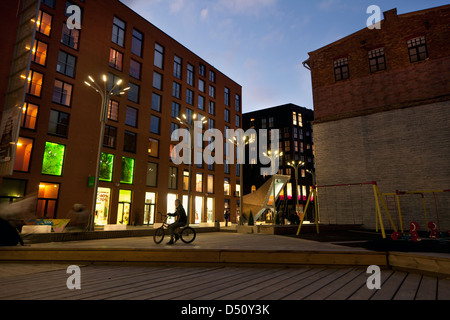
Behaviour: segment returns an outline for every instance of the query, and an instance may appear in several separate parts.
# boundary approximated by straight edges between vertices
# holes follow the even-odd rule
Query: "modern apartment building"
[[[1,182],[1,201],[12,202],[34,194],[38,196],[37,211],[39,217],[64,218],[74,204],[84,204],[89,211],[94,210],[96,225],[115,224],[152,224],[159,219],[155,212],[174,212],[174,200],[180,198],[187,209],[189,172],[189,164],[175,165],[171,157],[173,147],[179,142],[171,141],[172,131],[184,127],[176,117],[207,118],[204,128],[233,129],[241,126],[242,108],[241,86],[122,3],[117,0],[81,1],[50,0],[30,1],[9,1],[3,5],[4,16],[1,23],[9,31],[2,33],[0,94],[2,101],[11,96],[11,84],[18,79],[22,81],[21,94],[16,104],[22,111],[18,118],[18,139],[9,143],[16,151],[12,173],[4,173]],[[191,191],[191,223],[212,222],[223,219],[224,208],[236,209],[237,201],[233,191],[240,186],[235,165],[193,165]],[[129,87],[125,94],[111,97],[107,110],[107,119],[104,133],[97,196],[94,204],[94,189],[101,127],[99,122],[102,102],[100,95],[85,84],[89,77],[109,90],[121,80],[121,88]],[[66,10],[73,5],[80,9],[80,29],[72,28],[69,19],[75,11]],[[14,63],[24,65],[23,72],[15,72]],[[29,43],[23,44],[19,41],[24,34],[29,35]],[[3,116],[9,107],[5,104]],[[207,146],[207,142],[197,142],[201,145]]]
[[[279,174],[287,175],[291,176],[291,180],[287,184],[285,188],[282,192],[279,199],[280,204],[286,202],[281,209],[286,217],[291,213],[295,212],[295,208],[297,203],[296,196],[300,206],[304,206],[310,191],[310,186],[313,185],[313,174],[315,170],[314,150],[312,124],[314,120],[314,111],[294,104],[286,104],[243,114],[243,125],[245,130],[254,129],[261,139],[267,138],[269,143],[271,140],[272,130],[279,130],[279,152],[283,154],[279,159]],[[261,168],[265,167],[259,161],[249,162],[244,165],[244,194],[248,194],[255,191],[263,185],[270,177],[270,175],[261,175]],[[298,166],[298,177],[295,176],[297,170],[287,164],[292,162],[303,162],[304,164]],[[260,129],[267,130],[267,135],[265,138],[263,133],[259,133]],[[259,144],[249,144],[249,148],[258,148]],[[311,210],[308,210],[309,214],[305,219],[312,220]],[[270,144],[267,148],[272,152]],[[298,185],[296,188],[297,178],[298,180]],[[257,150],[257,152],[262,152],[262,150]]]
[[[396,9],[386,11],[380,29],[366,28],[310,53],[304,65],[311,70],[315,113],[314,129],[317,181],[318,185],[341,185],[376,181],[382,193],[393,193],[397,191],[446,190],[450,188],[450,106],[450,5],[398,15]],[[319,190],[319,198],[321,222],[343,224],[356,222],[374,230],[378,223],[375,217],[375,202],[372,188],[361,184],[361,190],[344,186],[326,190]],[[450,228],[450,193],[438,192],[433,194],[421,193],[426,200],[423,205],[420,193],[400,196],[405,225],[413,221],[418,222],[422,230],[426,230],[426,218],[439,224],[442,231]],[[395,205],[390,204],[391,215],[396,219]],[[386,218],[384,225],[390,225]]]

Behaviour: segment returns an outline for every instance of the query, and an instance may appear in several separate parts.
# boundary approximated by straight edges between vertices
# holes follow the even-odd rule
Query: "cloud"
[[[180,12],[184,5],[184,0],[172,0],[170,6],[170,11],[171,13],[175,13]]]
[[[322,11],[332,11],[340,2],[340,0],[322,0],[318,5],[318,9]]]

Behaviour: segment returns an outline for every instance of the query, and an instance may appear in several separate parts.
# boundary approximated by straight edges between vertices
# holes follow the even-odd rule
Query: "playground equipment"
[[[352,194],[351,188],[359,186],[360,190],[359,203],[360,217],[364,202],[372,202],[374,198],[376,232],[380,228],[383,238],[386,238],[386,231],[383,220],[383,210],[394,232],[397,232],[397,228],[393,220],[386,203],[382,195],[376,182],[370,182],[343,184],[313,186],[310,189],[310,195],[305,206],[305,213],[314,198],[316,231],[319,235],[319,221],[321,218],[320,211],[323,210],[329,211],[328,207],[333,205],[335,206],[333,214],[328,216],[335,216],[336,222],[342,211],[346,222],[350,220],[348,213],[351,211],[353,216],[353,223],[356,224],[356,216],[354,210],[356,202]],[[362,188],[365,186],[372,186],[372,200],[367,198],[368,192],[363,193]],[[334,190],[334,200],[331,200],[332,195],[327,195],[326,201],[321,199],[325,198],[321,195],[329,193],[330,190]],[[304,216],[303,216],[298,227],[297,236],[299,235],[303,224]],[[342,202],[342,208],[338,209],[340,202]]]

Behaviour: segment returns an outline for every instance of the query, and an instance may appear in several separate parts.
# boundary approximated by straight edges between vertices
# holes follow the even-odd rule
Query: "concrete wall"
[[[329,122],[314,124],[314,141],[316,148],[316,172],[318,185],[343,184],[376,181],[383,192],[450,189],[450,101],[396,110]],[[365,228],[375,229],[375,209],[372,185],[349,187],[319,188],[319,197],[321,222],[342,224],[349,223],[362,223]],[[430,221],[437,221],[435,206],[436,201],[441,230],[450,230],[450,193],[436,194],[436,200],[432,194],[425,196],[428,216]],[[425,219],[420,195],[406,195],[401,197],[401,205],[404,216],[404,226],[408,231],[410,221],[417,221],[425,230]],[[395,208],[392,202],[389,206],[395,216]],[[384,214],[384,225],[389,227],[389,223]],[[397,218],[393,216],[395,223]]]

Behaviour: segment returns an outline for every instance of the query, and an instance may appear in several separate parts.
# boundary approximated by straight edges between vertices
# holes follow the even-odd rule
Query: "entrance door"
[[[156,201],[156,193],[148,192],[147,192],[145,197],[144,218],[144,225],[150,225],[154,224],[155,219]]]
[[[131,205],[132,195],[132,191],[130,190],[120,190],[119,193],[119,199],[117,217],[117,224],[121,224],[128,225],[130,220]]]

